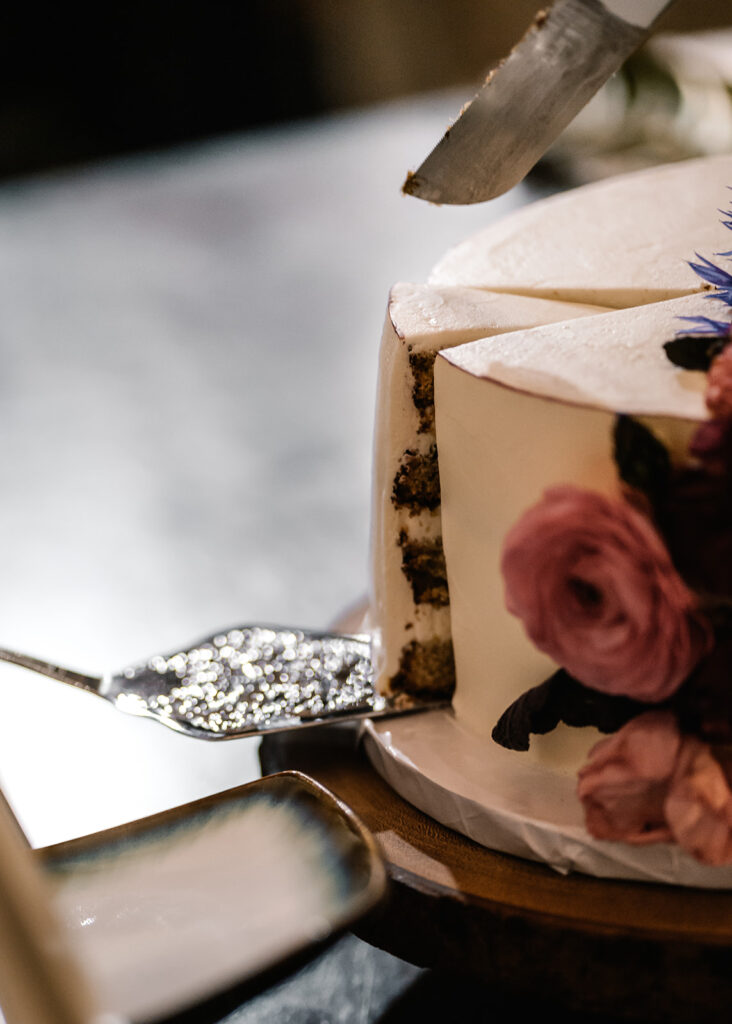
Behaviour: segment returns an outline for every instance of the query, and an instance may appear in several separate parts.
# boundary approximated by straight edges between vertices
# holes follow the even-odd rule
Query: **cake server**
[[[561,132],[605,82],[652,33],[660,16],[676,0],[558,0],[547,10],[538,13],[532,26],[507,58],[490,73],[478,94],[465,108],[415,173],[409,174],[403,186],[403,192],[438,204],[471,204],[497,197],[521,181]]]
[[[370,635],[343,635],[264,625],[251,625],[225,630],[168,654],[156,655],[113,674],[92,676],[8,649],[0,649],[0,659],[90,692],[112,703],[119,711],[151,718],[176,731],[199,739],[231,739],[338,721],[397,715],[444,706],[447,700],[424,700],[407,695],[385,696],[374,691]]]

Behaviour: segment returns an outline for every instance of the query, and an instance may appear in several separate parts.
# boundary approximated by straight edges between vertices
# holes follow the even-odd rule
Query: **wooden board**
[[[261,758],[265,773],[291,768],[308,773],[347,803],[375,835],[385,858],[392,883],[388,901],[354,930],[361,938],[417,965],[449,970],[487,983],[504,993],[532,994],[553,1006],[633,1020],[693,1021],[727,1011],[732,1002],[732,892],[686,889],[661,885],[601,880],[580,875],[561,876],[542,865],[490,851],[441,826],[399,798],[374,771],[359,746],[357,729],[347,725],[268,736],[262,743]]]

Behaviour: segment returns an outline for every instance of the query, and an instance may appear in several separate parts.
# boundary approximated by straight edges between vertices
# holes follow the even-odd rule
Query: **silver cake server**
[[[92,676],[0,647],[0,659],[93,693],[112,703],[119,711],[151,718],[174,730],[199,739],[229,739],[341,721],[409,713],[444,706],[445,700],[424,700],[407,695],[385,696],[374,691],[370,636],[323,633],[278,626],[252,625],[221,631],[197,643],[167,654],[158,654],[113,674]]]
[[[403,192],[439,204],[469,204],[496,198],[523,179],[560,133],[607,80],[653,31],[660,16],[676,0],[556,0],[548,10],[539,13],[530,29],[506,59],[490,74],[480,92],[467,106],[415,173],[408,175]]]

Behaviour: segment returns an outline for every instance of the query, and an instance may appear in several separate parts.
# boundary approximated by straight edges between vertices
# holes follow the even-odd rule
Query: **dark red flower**
[[[706,404],[714,417],[732,417],[732,346],[728,345],[712,362],[707,378]]]
[[[702,593],[719,596],[732,597],[732,419],[722,419],[703,424],[692,440],[689,453],[697,460],[697,465],[683,466],[672,471],[665,490],[655,508],[658,524],[675,565],[689,586]]]
[[[703,658],[676,694],[675,705],[684,731],[693,733],[710,742],[728,744],[732,743],[732,629],[729,624],[716,629],[713,647]]]

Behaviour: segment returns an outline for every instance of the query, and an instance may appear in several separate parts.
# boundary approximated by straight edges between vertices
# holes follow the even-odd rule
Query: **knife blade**
[[[557,0],[548,10],[539,12],[530,28],[510,54],[488,76],[484,85],[416,171],[407,175],[402,192],[438,204],[471,204],[497,197],[522,180],[559,134],[605,82],[650,35],[660,17],[676,0]]]

